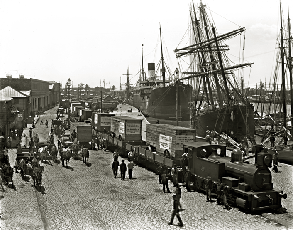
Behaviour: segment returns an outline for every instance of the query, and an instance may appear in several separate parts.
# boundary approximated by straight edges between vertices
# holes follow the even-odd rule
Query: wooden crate
[[[147,143],[155,147],[158,154],[164,155],[165,150],[168,150],[170,154],[173,158],[180,157],[182,156],[183,152],[183,143],[186,142],[195,141],[195,130],[193,129],[182,127],[165,124],[147,124],[146,127],[146,139]]]

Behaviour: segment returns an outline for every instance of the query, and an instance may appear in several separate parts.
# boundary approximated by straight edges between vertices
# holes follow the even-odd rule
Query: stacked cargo
[[[105,130],[108,131],[110,131],[111,127],[111,117],[115,116],[115,114],[101,113],[93,112],[92,115],[92,125],[95,130],[102,132]]]
[[[74,111],[75,109],[74,115],[80,118],[82,114],[82,109],[83,109],[85,108],[80,105],[76,105],[78,106],[74,106]]]
[[[141,141],[142,139],[142,119],[136,119],[131,117],[125,116],[115,116],[111,117],[111,132],[115,133],[116,137],[126,141]]]
[[[81,121],[84,121],[89,119],[90,117],[91,119],[92,114],[92,110],[86,109],[82,109]]]
[[[195,141],[195,130],[193,129],[165,124],[146,124],[146,142],[152,146],[156,147],[157,154],[161,155],[165,155],[166,149],[169,153],[172,158],[180,158],[183,153],[183,143],[186,142]]]
[[[77,115],[76,107],[78,106],[81,106],[81,103],[79,102],[72,102],[71,105],[71,112],[74,116],[78,116]]]

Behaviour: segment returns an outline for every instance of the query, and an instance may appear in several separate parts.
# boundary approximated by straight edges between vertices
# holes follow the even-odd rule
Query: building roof
[[[28,96],[14,89],[9,86],[6,87],[1,90],[0,89],[1,94],[5,95],[4,96],[13,98],[14,97],[26,97]]]
[[[5,96],[0,90],[0,101],[9,101],[13,99],[13,98]]]
[[[25,95],[30,96],[31,92],[31,90],[27,90],[29,91],[20,91],[21,93]]]

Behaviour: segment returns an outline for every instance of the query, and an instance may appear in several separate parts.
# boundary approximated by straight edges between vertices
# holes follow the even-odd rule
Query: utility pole
[[[100,103],[101,110],[101,114],[102,112],[102,108],[103,104],[102,99],[103,101],[103,93],[102,88],[100,92],[101,92],[101,103],[100,101],[101,105]]]
[[[68,107],[68,125],[70,128],[70,116],[71,110],[70,112],[71,100],[70,90],[71,86],[71,79],[69,78],[66,84],[67,91]]]

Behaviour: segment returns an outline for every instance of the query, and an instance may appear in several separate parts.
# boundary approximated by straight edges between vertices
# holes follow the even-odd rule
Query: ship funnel
[[[148,73],[149,79],[155,78],[155,63],[148,63]]]

